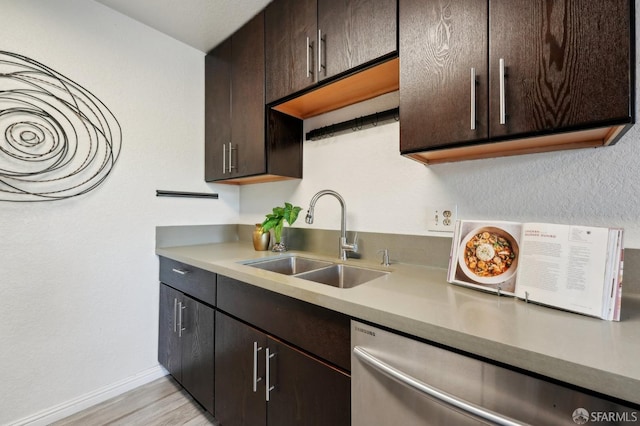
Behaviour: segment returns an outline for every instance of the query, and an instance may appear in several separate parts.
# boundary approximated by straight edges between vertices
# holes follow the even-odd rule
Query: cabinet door
[[[630,4],[624,0],[597,2],[589,0],[489,0],[490,25],[489,54],[490,76],[490,137],[543,132],[580,127],[590,124],[610,124],[614,122],[630,122],[630,49]],[[506,118],[505,124],[500,124],[500,81],[499,60],[504,59],[506,70],[504,99]]]
[[[214,414],[214,312],[211,308],[183,294],[181,319],[182,325],[181,337],[182,341],[182,384],[188,392],[210,412]]]
[[[215,414],[216,418],[222,425],[229,426],[243,425],[250,426],[258,426],[266,424],[266,405],[264,385],[264,356],[266,349],[266,336],[261,332],[220,312],[216,312],[216,346],[215,359],[216,379],[215,383],[216,395],[216,403]]]
[[[228,145],[231,139],[231,40],[228,39],[205,56],[205,180],[210,181],[222,179],[229,176],[228,169]]]
[[[265,39],[266,51],[266,98],[268,104],[312,85],[315,80],[315,76],[317,48],[317,0],[275,0],[267,6],[265,13],[266,19]]]
[[[265,120],[265,103],[264,90],[265,78],[264,45],[264,14],[260,13],[245,25],[232,36],[232,75],[231,79],[232,95],[232,104],[231,129],[232,139],[231,164],[233,177],[239,177],[266,173]]]
[[[158,352],[158,360],[161,365],[166,368],[175,379],[180,382],[182,381],[182,359],[181,342],[178,331],[178,313],[183,294],[164,284],[160,284],[159,309],[159,329]]]
[[[487,63],[487,3],[483,0],[461,0],[454,2],[443,0],[400,0],[399,6],[400,28],[400,148],[403,153],[441,146],[448,146],[487,139],[487,100],[488,86]]]
[[[274,355],[269,361],[269,384],[274,387],[269,393],[269,401],[267,405],[268,418],[267,423],[273,425],[323,426],[327,425],[338,426],[350,424],[350,377],[344,373],[270,337],[268,344],[270,353]]]
[[[318,0],[318,29],[321,34],[320,46],[321,68],[319,80],[336,75],[372,61],[380,57],[393,53],[397,50],[397,0]]]

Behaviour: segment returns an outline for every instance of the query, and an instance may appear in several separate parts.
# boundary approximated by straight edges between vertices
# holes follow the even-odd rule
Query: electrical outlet
[[[437,232],[453,232],[457,218],[457,205],[444,204],[437,207],[432,207],[428,208],[427,229],[428,231]]]

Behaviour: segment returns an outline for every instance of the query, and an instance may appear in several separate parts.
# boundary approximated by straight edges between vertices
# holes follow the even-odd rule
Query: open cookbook
[[[532,302],[608,320],[619,321],[623,265],[623,229],[540,223],[520,223],[514,222],[458,220],[455,227],[448,271],[448,282],[503,295],[509,295]]]

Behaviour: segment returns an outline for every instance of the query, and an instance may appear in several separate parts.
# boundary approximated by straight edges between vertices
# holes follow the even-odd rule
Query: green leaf
[[[295,207],[288,203],[285,203],[285,211],[284,218],[289,225],[291,225],[296,221],[300,211],[302,210],[301,207],[295,206],[297,207]]]
[[[281,222],[282,222],[282,218],[271,214],[270,213],[262,224],[263,229],[265,232],[275,227]]]
[[[262,228],[264,232],[268,232],[272,227],[273,229],[274,224],[272,221],[266,220],[262,223]]]

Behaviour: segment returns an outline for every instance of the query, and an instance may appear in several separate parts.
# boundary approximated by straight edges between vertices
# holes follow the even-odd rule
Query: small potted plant
[[[296,220],[302,208],[298,206],[294,206],[286,201],[283,207],[274,207],[271,213],[267,214],[266,218],[262,224],[262,229],[266,232],[273,229],[274,239],[274,244],[272,248],[272,251],[282,252],[287,250],[286,247],[282,241],[282,233],[285,222],[291,226]]]

